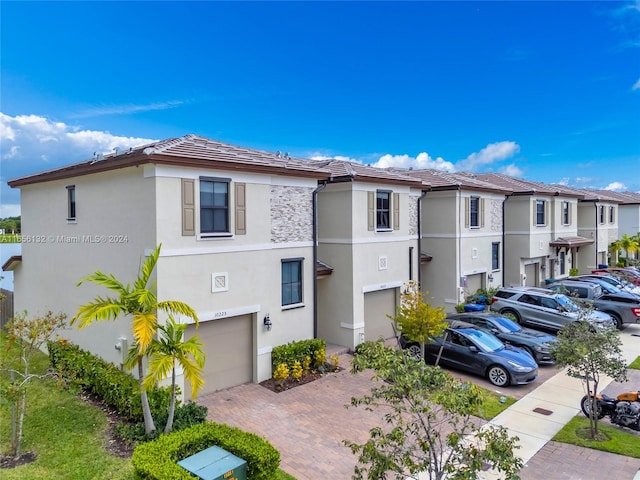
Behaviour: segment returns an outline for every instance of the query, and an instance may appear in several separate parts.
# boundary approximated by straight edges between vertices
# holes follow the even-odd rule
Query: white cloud
[[[360,160],[356,159],[345,156],[338,155],[336,156],[328,156],[320,154],[313,154],[309,159],[322,161],[325,160],[335,160],[351,162],[360,163],[364,163]]]
[[[7,180],[89,159],[93,156],[93,152],[112,153],[116,146],[123,149],[153,142],[154,140],[145,138],[118,136],[105,131],[83,130],[79,127],[53,121],[45,117],[36,115],[25,115],[11,116],[0,112],[0,157],[2,161],[2,184],[0,185],[3,210],[10,207],[12,215],[19,214],[14,209],[19,207],[19,191],[10,188],[6,185]]]
[[[377,162],[372,163],[372,166],[382,168],[395,167],[402,168],[425,169],[433,169],[451,172],[455,170],[453,164],[440,157],[435,159],[425,152],[421,152],[415,158],[408,155],[396,155],[386,154],[380,157]]]
[[[514,164],[510,164],[499,169],[499,173],[510,176],[515,177],[523,177],[524,172],[518,167]]]
[[[472,172],[477,171],[482,167],[493,163],[497,161],[501,161],[511,157],[518,153],[520,150],[520,146],[516,143],[512,141],[503,141],[500,142],[489,144],[479,152],[470,154],[467,158],[456,163],[456,170],[463,171],[468,171]]]
[[[633,84],[632,90],[639,90],[640,88],[640,79],[638,79],[634,85]]]
[[[556,182],[561,185],[569,186],[570,178],[568,177],[563,177],[560,181]]]
[[[71,118],[80,118],[110,115],[117,115],[137,113],[151,111],[164,110],[181,106],[187,102],[182,101],[169,101],[142,105],[131,104],[102,106],[90,108],[84,111],[72,115]]]
[[[613,191],[619,191],[619,192],[628,190],[625,184],[621,182],[612,182],[603,189]]]

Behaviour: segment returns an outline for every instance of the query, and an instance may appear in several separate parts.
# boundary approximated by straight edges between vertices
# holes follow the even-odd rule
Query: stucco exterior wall
[[[88,283],[76,287],[80,279],[99,270],[106,273],[112,273],[125,284],[135,278],[146,251],[155,247],[155,186],[153,180],[144,177],[142,168],[128,168],[79,178],[25,186],[21,189],[23,241],[22,248],[22,263],[14,275],[15,312],[27,310],[31,316],[42,314],[48,310],[67,313],[69,320],[76,313],[79,306],[90,301],[97,295],[106,295],[108,290]],[[120,337],[131,339],[130,319],[124,318],[117,321],[96,323],[82,330],[72,327],[60,332],[62,336],[118,365],[123,357],[114,347]],[[67,185],[75,185],[76,192],[77,218],[75,222],[67,222]]]

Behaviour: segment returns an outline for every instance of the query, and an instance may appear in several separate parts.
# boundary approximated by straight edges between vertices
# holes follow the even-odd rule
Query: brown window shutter
[[[393,229],[395,230],[399,230],[400,226],[400,196],[398,193],[394,193],[393,196]]]
[[[195,235],[195,181],[192,179],[182,179],[181,185],[182,203],[182,236],[191,236]]]
[[[484,198],[480,198],[479,205],[479,217],[480,227],[484,227],[485,223],[485,200]]]
[[[470,226],[470,198],[465,196],[464,201],[464,224],[465,228],[469,228]]]
[[[548,201],[544,201],[544,224],[545,226],[550,225],[549,212],[549,208],[550,202]]]
[[[235,183],[235,235],[246,235],[246,183]]]
[[[375,196],[374,192],[367,192],[368,208],[368,230],[373,231],[375,227]]]

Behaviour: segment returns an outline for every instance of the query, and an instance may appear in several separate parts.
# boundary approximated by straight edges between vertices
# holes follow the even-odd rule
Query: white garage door
[[[466,291],[471,295],[477,294],[478,289],[483,288],[483,283],[484,273],[480,274],[467,275],[467,284]]]
[[[380,337],[387,339],[394,336],[392,322],[386,315],[396,316],[396,289],[387,289],[364,294],[364,306],[365,340],[377,341]]]
[[[201,322],[197,330],[194,325],[189,325],[185,333],[187,339],[197,333],[204,345],[203,349],[206,355],[206,361],[203,373],[205,383],[199,395],[253,381],[252,368],[253,363],[252,354],[252,328],[251,315],[240,316]],[[191,389],[189,384],[185,381],[185,399],[191,399]]]
[[[527,286],[538,286],[538,277],[537,273],[539,268],[539,263],[534,263],[536,264],[531,264],[525,265],[525,273],[526,277],[525,284]]]

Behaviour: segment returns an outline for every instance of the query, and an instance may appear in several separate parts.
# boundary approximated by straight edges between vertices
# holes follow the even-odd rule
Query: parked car
[[[640,296],[640,287],[628,282],[620,277],[615,276],[603,273],[598,274],[593,272],[592,274],[588,274],[580,275],[573,277],[567,277],[570,279],[583,280],[588,279],[590,280],[595,279],[601,282],[605,282],[621,290]]]
[[[526,351],[511,345],[506,345],[495,336],[479,329],[468,323],[457,321],[452,321],[443,336],[435,338],[434,342],[426,345],[426,361],[434,364],[440,354],[439,365],[445,367],[468,372],[485,377],[494,385],[502,387],[533,382],[538,377],[538,367],[534,360]],[[400,336],[400,343],[401,347],[409,350],[412,356],[419,359],[422,357],[421,346],[417,343],[408,341],[405,336]]]
[[[541,327],[557,331],[572,322],[579,320],[579,306],[565,295],[544,288],[517,286],[515,287],[502,287],[497,291],[492,299],[490,310],[506,315],[512,315],[518,323]],[[614,323],[610,315],[593,309],[584,320],[589,322],[596,328],[614,328]]]
[[[452,314],[447,317],[448,320],[456,320],[465,322],[471,324],[480,329],[491,333],[503,342],[519,347],[528,352],[538,364],[547,363],[554,363],[549,353],[549,345],[558,340],[553,335],[535,330],[522,327],[510,319],[494,312],[472,312],[468,313]]]
[[[603,274],[610,274],[622,278],[627,281],[637,286],[640,286],[640,272],[636,270],[631,268],[615,267],[608,267],[608,268],[593,270],[592,273]]]
[[[570,295],[573,300],[586,303],[591,302],[595,308],[610,315],[616,324],[616,328],[621,329],[625,323],[636,323],[640,322],[640,299],[634,295],[626,292],[610,293],[605,293],[600,285],[592,282],[563,279],[555,282],[547,286],[549,289]]]

